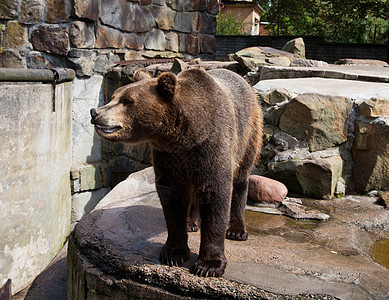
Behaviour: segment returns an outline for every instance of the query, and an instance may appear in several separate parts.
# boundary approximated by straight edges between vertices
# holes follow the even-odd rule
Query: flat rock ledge
[[[334,213],[329,221],[318,223],[313,227],[303,226],[297,230],[294,226],[287,226],[288,220],[280,219],[259,222],[257,228],[250,231],[249,241],[243,242],[226,240],[227,269],[224,278],[201,278],[190,274],[189,268],[197,258],[200,238],[200,233],[190,233],[189,246],[192,252],[190,260],[182,267],[170,267],[160,264],[158,260],[159,252],[167,236],[163,214],[154,186],[154,176],[152,167],[132,175],[113,189],[88,216],[84,217],[76,226],[69,240],[68,258],[67,299],[289,299],[387,299],[389,295],[389,270],[373,261],[368,254],[369,245],[381,238],[388,238],[389,211],[380,206],[374,204],[375,198],[356,197],[332,201],[313,200],[317,209],[325,209]],[[283,216],[266,215],[277,218],[287,218]]]

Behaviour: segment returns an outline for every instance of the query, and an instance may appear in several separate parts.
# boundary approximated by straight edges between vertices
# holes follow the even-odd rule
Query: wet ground
[[[387,255],[386,242],[389,238],[389,210],[376,204],[376,197],[348,196],[340,199],[328,200],[301,199],[306,207],[321,211],[330,215],[330,219],[326,221],[295,220],[285,216],[264,213],[247,210],[246,215],[247,228],[250,234],[248,240],[243,242],[226,240],[225,249],[228,265],[224,277],[220,279],[204,279],[190,274],[189,269],[197,258],[200,241],[200,233],[190,233],[188,242],[192,253],[190,261],[180,268],[171,268],[158,263],[158,254],[167,237],[162,210],[153,186],[152,175],[146,170],[118,185],[99,205],[95,211],[77,225],[73,243],[73,256],[93,248],[93,253],[86,259],[97,267],[105,268],[108,260],[110,266],[103,273],[93,274],[94,278],[102,276],[99,285],[93,287],[93,293],[99,293],[97,288],[102,286],[112,270],[141,282],[148,282],[148,286],[168,290],[182,296],[199,295],[210,292],[209,297],[233,297],[238,298],[247,295],[262,297],[266,291],[275,299],[284,299],[306,295],[314,295],[318,299],[324,295],[344,299],[389,299],[389,269],[383,265]],[[117,280],[113,277],[109,277],[109,282]],[[240,288],[229,289],[233,284]],[[105,291],[111,286],[104,286]],[[149,189],[145,182],[151,184]]]
[[[249,240],[244,242],[226,240],[226,253],[228,264],[225,276],[221,279],[201,279],[190,274],[188,270],[197,257],[200,238],[200,233],[190,233],[189,244],[192,253],[190,261],[183,268],[172,268],[160,265],[158,261],[158,253],[166,238],[166,233],[162,211],[152,182],[140,177],[127,180],[112,192],[99,205],[96,211],[82,221],[78,227],[78,239],[82,239],[84,247],[88,248],[96,236],[100,237],[95,246],[99,254],[95,262],[98,267],[100,259],[108,259],[119,268],[132,269],[141,280],[148,280],[151,285],[158,286],[168,278],[172,278],[171,286],[176,286],[176,290],[189,297],[185,288],[189,285],[192,292],[196,293],[208,288],[218,296],[227,296],[225,288],[233,295],[254,295],[260,299],[327,299],[389,299],[389,210],[377,205],[375,197],[352,196],[331,200],[301,199],[306,207],[319,210],[330,215],[329,221],[297,220],[278,214],[276,209],[268,208],[268,213],[257,212],[257,207],[248,206],[245,214]],[[51,299],[66,300],[66,247],[45,271],[38,277],[30,288],[13,299]],[[117,262],[114,257],[122,257]]]

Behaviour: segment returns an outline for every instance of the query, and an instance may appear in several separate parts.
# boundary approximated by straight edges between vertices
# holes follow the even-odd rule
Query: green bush
[[[245,35],[244,26],[243,22],[241,21],[236,20],[236,17],[230,12],[226,12],[224,13],[220,13],[217,17],[217,35]]]

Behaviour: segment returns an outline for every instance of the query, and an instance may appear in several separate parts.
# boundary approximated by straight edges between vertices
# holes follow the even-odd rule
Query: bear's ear
[[[170,72],[163,72],[158,78],[158,82],[157,89],[158,93],[161,97],[167,101],[171,101],[173,99],[176,89],[177,84],[177,80],[176,75]]]
[[[136,80],[134,81],[138,81],[146,79],[151,79],[152,77],[151,75],[147,70],[143,69],[139,69],[134,72],[133,77]]]

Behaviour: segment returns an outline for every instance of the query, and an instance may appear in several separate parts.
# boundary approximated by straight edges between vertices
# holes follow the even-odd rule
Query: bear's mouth
[[[121,129],[123,127],[119,126],[104,126],[96,124],[95,123],[95,128],[100,131],[101,131],[106,134],[111,134]]]

